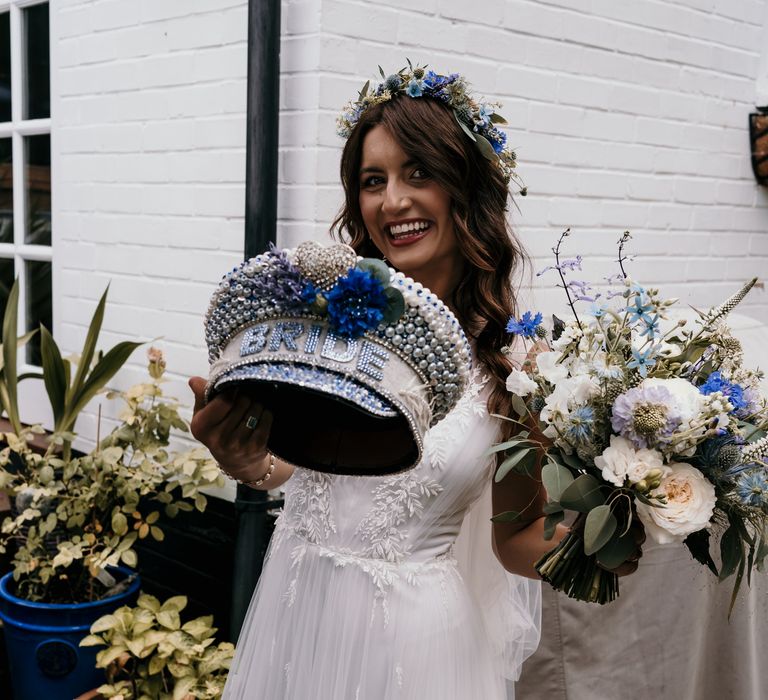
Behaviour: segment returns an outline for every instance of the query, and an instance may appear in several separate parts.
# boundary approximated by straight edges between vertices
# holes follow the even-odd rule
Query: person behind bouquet
[[[274,416],[249,392],[222,393],[204,406],[204,378],[190,379],[196,402],[191,432],[207,446],[227,474],[261,489],[285,486],[286,500],[243,631],[224,697],[339,700],[343,698],[499,699],[508,697],[504,677],[514,678],[538,639],[536,587],[520,578],[538,579],[533,564],[566,532],[563,527],[552,541],[544,541],[542,505],[547,500],[538,479],[513,473],[494,483],[495,460],[488,457],[488,447],[511,433],[514,425],[489,414],[514,415],[505,383],[513,365],[502,349],[510,342],[505,326],[516,310],[511,278],[525,258],[522,246],[510,230],[506,217],[510,181],[516,182],[514,158],[492,104],[474,101],[463,78],[410,67],[365,88],[339,118],[340,133],[347,138],[340,169],[345,198],[332,232],[361,256],[378,258],[427,287],[449,305],[468,335],[479,371],[458,406],[426,435],[424,460],[413,470],[387,477],[330,476],[292,466],[267,454],[267,441]],[[464,516],[491,491],[493,512],[520,511],[524,516],[516,523],[489,524],[488,512],[470,548],[468,572],[462,577],[452,550]],[[510,577],[499,567],[476,565],[491,548]],[[618,573],[630,573],[638,565],[627,561]],[[473,591],[468,580],[480,572],[480,584]]]

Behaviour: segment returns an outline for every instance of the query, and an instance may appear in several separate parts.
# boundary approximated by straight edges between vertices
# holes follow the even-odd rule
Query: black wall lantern
[[[768,186],[768,106],[755,108],[759,111],[749,114],[749,124],[751,151],[751,159],[753,171],[757,182],[761,185]]]

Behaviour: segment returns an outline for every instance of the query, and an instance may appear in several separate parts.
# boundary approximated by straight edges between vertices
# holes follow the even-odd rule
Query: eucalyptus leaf
[[[554,513],[548,514],[545,518],[544,523],[543,536],[545,540],[550,540],[554,536],[555,530],[557,525],[564,520],[565,513],[561,510]]]
[[[499,124],[506,124],[507,120],[503,118],[500,114],[494,112],[494,113],[490,115],[490,120],[492,123]]]
[[[685,546],[687,547],[693,558],[701,564],[707,566],[715,576],[719,576],[717,568],[709,550],[710,534],[708,530],[701,530],[688,535],[684,541]]]
[[[616,518],[613,514],[609,505],[601,505],[591,509],[587,515],[584,530],[584,553],[589,556],[595,553],[599,550],[609,541],[616,531],[618,526]]]
[[[405,302],[402,293],[397,289],[393,287],[388,287],[383,291],[388,300],[388,304],[383,315],[383,320],[387,323],[395,323],[405,312]]]
[[[383,285],[386,287],[390,285],[391,278],[390,268],[381,260],[374,258],[364,258],[357,263],[357,267],[361,270],[368,272]]]
[[[542,482],[547,492],[549,499],[555,501],[559,501],[563,490],[573,482],[574,478],[570,471],[566,468],[553,461],[549,461],[542,469]]]
[[[720,543],[721,560],[722,562],[718,580],[722,581],[735,573],[740,563],[743,559],[743,551],[740,537],[736,528],[731,524],[723,534]]]
[[[488,456],[523,444],[531,444],[530,440],[525,439],[511,438],[513,439],[494,445],[485,452],[484,456]]]
[[[600,483],[591,475],[583,474],[578,477],[568,486],[563,491],[560,496],[560,503],[562,507],[571,510],[575,510],[583,513],[587,513],[594,508],[605,503],[605,498],[601,491]]]
[[[563,509],[558,502],[554,501],[549,501],[542,506],[542,512],[546,515],[552,514],[560,512],[564,512]]]
[[[499,467],[494,478],[495,482],[500,482],[510,471],[514,470],[516,466],[520,464],[526,456],[532,452],[534,448],[522,448],[505,459]]]
[[[600,565],[607,569],[615,569],[627,560],[627,558],[636,550],[637,545],[632,534],[629,533],[619,537],[613,536],[599,550],[596,555],[597,560]]]
[[[462,129],[472,140],[472,141],[476,141],[476,134],[470,129],[467,126],[459,117],[457,111],[453,110],[454,117],[459,125]]]
[[[511,402],[512,406],[515,411],[520,417],[524,416],[529,412],[524,401],[521,397],[516,394],[511,394]]]
[[[480,134],[476,134],[476,144],[482,155],[487,159],[494,162],[498,159],[498,154],[496,153],[488,139]]]
[[[519,520],[522,512],[514,511],[506,511],[490,518],[492,522],[504,523],[515,522]]]

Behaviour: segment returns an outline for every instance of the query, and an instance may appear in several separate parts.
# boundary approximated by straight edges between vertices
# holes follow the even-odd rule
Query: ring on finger
[[[251,430],[255,430],[258,425],[259,421],[259,417],[251,414],[248,417],[245,422],[246,427]]]

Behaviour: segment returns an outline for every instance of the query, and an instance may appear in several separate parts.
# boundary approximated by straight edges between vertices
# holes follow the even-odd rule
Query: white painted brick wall
[[[322,240],[342,198],[337,176],[340,147],[333,123],[339,108],[382,65],[387,71],[402,67],[406,56],[440,70],[464,72],[479,94],[504,101],[509,134],[530,192],[513,215],[514,227],[534,258],[534,271],[549,263],[549,250],[562,228],[573,228],[568,251],[586,256],[584,278],[611,273],[615,239],[626,228],[633,230],[634,276],[701,307],[718,302],[749,275],[763,275],[768,258],[768,191],[755,185],[749,163],[747,115],[754,107],[764,57],[766,0],[500,0],[284,0],[282,8],[279,241],[286,245],[311,236]],[[54,60],[55,331],[68,352],[79,348],[89,314],[105,285],[112,281],[105,330],[109,339],[162,336],[173,379],[171,392],[186,397],[185,376],[206,371],[200,317],[209,294],[222,272],[241,257],[244,197],[247,2],[243,0],[141,0],[63,0],[53,4]],[[534,278],[537,308],[562,311],[563,301],[549,278]],[[768,323],[768,295],[758,289],[743,306],[743,312]],[[124,386],[142,375],[139,354],[118,383]],[[93,432],[93,416],[80,430]]]

